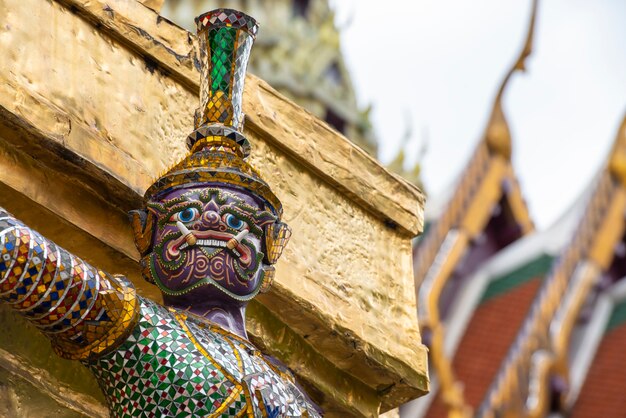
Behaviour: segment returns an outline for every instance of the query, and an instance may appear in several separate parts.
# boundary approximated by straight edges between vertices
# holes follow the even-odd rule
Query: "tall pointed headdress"
[[[253,18],[241,12],[230,9],[217,9],[201,15],[195,19],[198,33],[201,67],[200,107],[195,114],[195,130],[187,137],[187,145],[190,151],[189,155],[170,169],[150,186],[146,192],[145,199],[150,200],[164,193],[178,188],[223,183],[249,190],[259,196],[279,218],[282,214],[282,205],[269,186],[246,160],[250,152],[250,144],[242,133],[243,127],[242,99],[246,70],[252,45],[258,30],[258,24]]]

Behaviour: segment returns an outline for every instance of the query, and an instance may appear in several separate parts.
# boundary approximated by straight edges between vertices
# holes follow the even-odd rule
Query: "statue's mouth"
[[[193,248],[193,246],[210,247],[220,249],[225,249],[233,253],[243,265],[248,266],[252,260],[252,256],[250,248],[238,241],[232,250],[227,246],[228,242],[235,238],[235,235],[223,232],[210,230],[206,231],[193,231],[193,234],[196,238],[196,243],[190,246],[186,240],[184,235],[170,242],[167,247],[168,252],[175,256],[181,251],[189,248]]]

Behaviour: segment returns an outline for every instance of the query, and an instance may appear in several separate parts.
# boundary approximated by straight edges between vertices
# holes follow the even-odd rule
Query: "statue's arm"
[[[124,277],[115,277],[95,268],[27,227],[0,207],[0,299],[33,323],[42,333],[51,339],[55,351],[64,358],[84,360],[97,357],[123,342],[136,323],[138,312],[138,301],[133,287]]]

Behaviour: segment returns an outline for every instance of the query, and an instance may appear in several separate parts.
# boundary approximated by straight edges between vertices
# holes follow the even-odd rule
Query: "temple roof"
[[[574,358],[572,376],[573,383],[568,395],[568,403],[571,409],[571,416],[575,418],[595,416],[618,416],[623,413],[623,389],[626,385],[626,376],[623,372],[623,349],[626,342],[626,281],[622,280],[600,296],[582,337],[586,340],[585,350]],[[597,390],[600,386],[604,390]]]
[[[535,1],[526,41],[519,56],[507,73],[497,93],[485,131],[467,165],[460,173],[454,186],[447,189],[440,198],[436,198],[426,207],[429,219],[424,235],[414,248],[414,270],[416,286],[421,286],[418,296],[418,314],[425,341],[429,343],[431,354],[431,361],[444,397],[450,408],[467,412],[462,393],[457,385],[450,357],[446,354],[445,343],[447,338],[443,325],[459,298],[463,297],[459,290],[479,265],[508,245],[534,229],[533,225],[511,162],[512,143],[510,131],[502,107],[502,97],[513,74],[524,69],[524,61],[531,51],[536,7]]]
[[[571,393],[564,394],[563,408],[590,411],[593,395],[585,393],[587,374],[593,381],[598,372],[591,363],[597,347],[598,361],[603,364],[615,364],[611,349],[626,331],[620,318],[621,295],[626,295],[626,288],[621,281],[607,290],[616,330],[608,337],[609,331],[598,335],[591,321],[583,327],[576,318],[583,314],[583,307],[596,300],[594,288],[601,278],[613,275],[619,281],[625,270],[613,266],[619,262],[614,253],[624,241],[626,198],[626,186],[622,176],[623,161],[626,156],[626,122],[625,118],[605,164],[579,197],[555,223],[544,231],[530,233],[506,247],[481,264],[457,291],[459,295],[445,319],[446,335],[442,344],[445,357],[449,359],[455,373],[455,382],[465,386],[465,410],[484,416],[499,412],[519,413],[523,407],[533,416],[541,416],[549,406],[552,389],[547,380],[533,386],[531,375],[538,365],[532,360],[545,351],[551,353],[550,366],[544,376],[571,376]],[[427,416],[437,416],[451,409],[445,402],[445,387],[430,400]],[[571,371],[562,356],[581,345],[582,337],[590,347],[583,350],[568,364],[587,364],[582,368],[577,365]],[[602,326],[612,327],[605,311]],[[533,406],[526,405],[530,399],[541,399]],[[577,342],[572,342],[572,335],[576,326]],[[546,344],[528,344],[534,341],[550,341]],[[578,391],[582,392],[580,404],[576,403]],[[436,379],[433,392],[441,385]],[[523,377],[520,370],[525,370],[530,376]]]
[[[435,375],[432,386],[434,394],[419,401],[421,413],[436,417],[445,412],[462,416],[504,414],[542,416],[551,406],[551,378],[567,382],[568,370],[567,355],[576,321],[594,286],[611,267],[616,246],[623,238],[626,189],[626,119],[622,126],[605,166],[560,219],[543,232],[532,232],[532,224],[506,246],[494,247],[489,235],[490,227],[499,211],[509,208],[509,221],[523,223],[528,215],[510,163],[511,138],[501,106],[501,99],[507,82],[515,71],[523,68],[523,60],[530,52],[534,15],[533,11],[527,42],[519,59],[507,76],[498,94],[486,132],[469,164],[461,174],[455,188],[448,188],[442,198],[435,198],[427,207],[427,232],[416,248],[416,279],[421,285],[419,305],[424,337],[430,346]],[[489,178],[484,167],[504,162],[507,168]],[[485,183],[491,180],[492,193],[486,192]],[[499,194],[492,191],[495,183],[501,189]],[[485,214],[495,204],[498,211]],[[503,230],[501,222],[492,232]]]
[[[540,285],[554,260],[571,238],[579,222],[593,188],[593,181],[574,204],[548,229],[531,233],[509,245],[483,263],[465,282],[459,292],[462,296],[454,304],[445,322],[447,331],[444,344],[446,356],[450,358],[458,380],[465,385],[465,400],[472,408],[476,408],[482,400],[518,330],[528,312]],[[427,416],[441,416],[447,409],[439,392],[428,410]],[[475,356],[478,349],[482,352],[481,356]]]
[[[545,414],[550,406],[550,396],[553,390],[549,384],[549,379],[557,377],[567,382],[571,369],[567,359],[573,331],[579,327],[577,320],[586,304],[593,302],[596,287],[602,278],[610,275],[618,244],[624,240],[625,221],[623,213],[626,208],[626,187],[621,176],[621,162],[625,156],[626,124],[625,118],[605,165],[581,196],[555,225],[543,232],[529,235],[498,254],[476,272],[477,277],[483,276],[483,291],[476,290],[467,292],[481,297],[472,304],[477,306],[488,297],[489,287],[495,280],[509,280],[520,267],[535,262],[543,257],[549,257],[550,262],[542,277],[542,288],[528,310],[524,325],[519,328],[516,340],[512,343],[506,358],[491,359],[502,363],[490,390],[487,394],[479,411],[483,414],[514,412],[519,414],[521,409],[532,416]],[[542,366],[537,364],[538,353],[546,353],[547,358]],[[543,373],[533,375],[537,366],[543,369]],[[467,318],[473,315],[465,308],[463,313]],[[524,370],[530,375],[522,377],[520,370]],[[616,280],[620,279],[623,270],[618,271]],[[459,318],[457,313],[451,323]],[[466,323],[475,320],[465,319]]]

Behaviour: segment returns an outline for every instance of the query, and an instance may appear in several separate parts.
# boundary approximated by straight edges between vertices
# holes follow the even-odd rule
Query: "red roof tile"
[[[609,331],[604,337],[600,345],[572,413],[570,418],[605,417],[626,417],[626,397],[624,393],[626,386],[626,358],[624,354],[626,347],[626,324],[623,324]]]
[[[542,280],[541,276],[527,281],[482,303],[477,309],[462,339],[453,362],[453,366],[457,379],[465,385],[465,400],[474,410],[478,407],[491,383],[516,336],[523,321],[536,295]],[[447,410],[438,393],[426,416],[430,418],[447,417]]]

